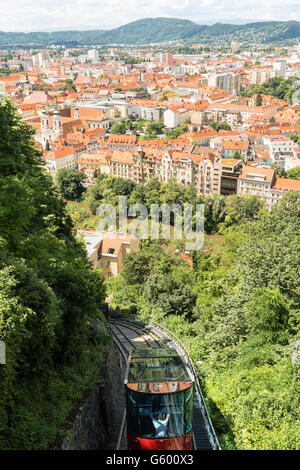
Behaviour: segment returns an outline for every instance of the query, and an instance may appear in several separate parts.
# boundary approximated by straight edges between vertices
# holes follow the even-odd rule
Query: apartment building
[[[148,121],[158,121],[162,118],[165,107],[163,107],[157,103],[150,100],[141,100],[135,99],[130,101],[130,106],[128,110],[128,114],[137,118],[144,119]]]
[[[237,73],[224,73],[222,74],[214,73],[209,75],[208,80],[208,86],[216,87],[225,90],[230,94],[234,93],[237,94],[241,91],[242,81],[242,75]]]
[[[275,162],[277,167],[283,168],[285,167],[285,163],[287,159],[294,156],[294,152],[293,151],[295,144],[292,140],[285,136],[281,135],[264,135],[262,139],[264,145],[266,145],[271,159]]]
[[[260,199],[266,202],[268,208],[271,208],[275,204],[286,194],[291,191],[294,191],[300,193],[300,180],[296,180],[281,178],[276,175],[276,170],[266,168],[248,167],[244,167],[239,180],[238,189],[238,194],[254,195]]]
[[[249,145],[247,140],[233,140],[229,139],[231,140],[223,140],[221,146],[222,144],[222,157],[225,159],[230,157],[234,152],[238,152],[240,154],[246,159],[247,159],[248,149]]]
[[[44,158],[46,163],[46,168],[53,178],[59,169],[72,169],[77,168],[77,157],[74,151],[73,147],[65,147],[65,148],[52,151],[48,152],[44,154]]]
[[[242,172],[239,178],[237,193],[238,194],[254,195],[260,199],[265,201],[269,207],[272,205],[272,198],[271,189],[275,182],[276,178],[276,172],[274,169],[245,166],[242,170]]]
[[[180,109],[169,109],[164,112],[164,125],[169,128],[175,128],[179,126],[185,122],[189,117],[189,111],[184,108]]]
[[[264,135],[263,138],[263,144],[267,146],[268,146],[270,155],[273,156],[277,153],[285,153],[287,152],[292,153],[294,148],[295,144],[292,140],[287,137],[280,134],[278,135]]]
[[[104,148],[103,150],[99,150],[95,153],[84,153],[79,156],[77,161],[79,170],[85,173],[88,182],[92,182],[95,174],[95,172],[99,174],[103,174],[110,175],[110,152]]]

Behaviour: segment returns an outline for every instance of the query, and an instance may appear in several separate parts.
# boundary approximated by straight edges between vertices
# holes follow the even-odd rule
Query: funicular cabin
[[[193,407],[193,377],[183,357],[179,355],[175,349],[167,348],[145,348],[132,351],[130,357],[125,379],[125,385],[127,420],[127,442],[129,450],[150,450],[154,449],[163,450],[187,450],[192,449],[193,435],[192,425]]]

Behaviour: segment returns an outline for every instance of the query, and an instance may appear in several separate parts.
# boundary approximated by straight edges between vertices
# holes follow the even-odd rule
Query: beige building
[[[238,189],[237,193],[239,194],[254,195],[260,199],[266,201],[267,205],[270,206],[272,205],[271,189],[274,184],[276,176],[276,173],[274,169],[245,166],[243,169],[239,179],[238,185]]]
[[[135,235],[131,235],[127,233],[124,234],[120,232],[107,232],[91,231],[85,230],[77,233],[82,236],[85,242],[89,261],[91,262],[94,268],[100,268],[103,272],[105,277],[117,276],[121,272],[125,256],[130,252],[138,250],[138,241]]]
[[[220,74],[216,73],[212,73],[208,78],[208,86],[211,86],[219,88],[226,90],[229,94],[234,93],[238,94],[239,93],[241,89],[242,79],[242,75],[237,73],[224,73]]]
[[[283,178],[279,178],[276,174],[276,170],[268,168],[248,167],[244,167],[239,180],[238,189],[238,194],[251,194],[266,202],[267,206],[270,208],[275,204],[286,194],[291,191],[300,193],[300,180],[296,180]]]
[[[93,180],[95,174],[95,170],[98,174],[103,174],[110,175],[110,152],[106,149],[101,149],[94,153],[85,153],[81,154],[78,158],[78,169],[86,174],[89,183]]]

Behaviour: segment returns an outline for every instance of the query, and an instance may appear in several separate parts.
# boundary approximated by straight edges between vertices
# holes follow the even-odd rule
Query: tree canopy
[[[0,367],[0,449],[46,449],[54,440],[68,414],[86,389],[95,385],[105,340],[103,336],[91,334],[88,324],[88,317],[101,319],[105,321],[98,307],[104,301],[105,291],[100,273],[91,269],[84,246],[74,235],[71,220],[66,211],[65,205],[51,179],[44,169],[41,156],[33,141],[33,130],[22,121],[9,100],[0,105],[0,328],[0,339],[6,343],[7,364]]]
[[[56,183],[59,191],[61,195],[64,199],[75,201],[80,199],[85,191],[85,187],[83,185],[86,179],[85,174],[75,169],[69,169],[63,168],[59,169],[56,175]]]

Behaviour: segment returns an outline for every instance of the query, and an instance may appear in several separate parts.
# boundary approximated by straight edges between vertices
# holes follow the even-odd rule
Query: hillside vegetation
[[[0,366],[0,449],[46,449],[61,432],[64,421],[85,390],[93,388],[100,379],[99,372],[106,338],[89,327],[93,319],[100,318],[105,321],[99,309],[105,297],[105,291],[100,273],[92,270],[87,259],[85,248],[74,236],[72,222],[66,211],[65,204],[54,187],[52,180],[43,168],[39,152],[34,145],[32,128],[20,121],[20,116],[8,101],[0,106],[0,339],[6,343],[7,363]]]
[[[215,195],[198,199],[191,192],[183,194],[178,186],[164,186],[148,191],[144,196],[156,198],[156,202],[184,200],[191,202],[203,202],[205,206],[205,230],[209,233],[222,233],[225,237],[212,247],[206,244],[203,250],[192,252],[193,269],[185,262],[184,257],[174,255],[174,248],[167,251],[160,241],[143,240],[139,251],[128,255],[120,276],[107,280],[107,289],[113,296],[113,306],[121,310],[125,315],[145,321],[163,324],[179,337],[188,349],[196,365],[217,434],[224,449],[256,450],[300,450],[300,426],[299,419],[300,397],[300,357],[295,352],[300,343],[300,280],[299,276],[300,254],[300,194],[288,193],[269,213],[255,197],[221,196]],[[142,192],[137,186],[129,197],[133,200],[143,198]],[[181,247],[184,254],[184,242]]]

